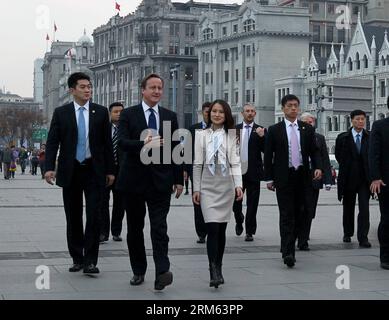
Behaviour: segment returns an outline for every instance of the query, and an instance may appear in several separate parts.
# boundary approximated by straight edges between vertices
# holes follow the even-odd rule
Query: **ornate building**
[[[197,105],[198,59],[194,44],[198,36],[198,24],[201,13],[209,10],[226,11],[235,11],[239,9],[239,5],[231,5],[200,3],[192,1],[185,3],[175,3],[168,0],[143,0],[135,12],[124,17],[117,15],[111,18],[108,23],[95,29],[93,35],[95,44],[94,63],[91,67],[94,74],[94,101],[106,106],[117,100],[124,102],[126,106],[138,104],[141,98],[140,81],[145,75],[155,72],[161,75],[164,79],[164,94],[161,105],[171,109],[177,112],[180,125],[187,127],[196,120],[194,116]],[[173,93],[177,94],[174,100]]]

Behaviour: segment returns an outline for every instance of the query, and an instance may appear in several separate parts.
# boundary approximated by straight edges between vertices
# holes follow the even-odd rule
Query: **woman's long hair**
[[[219,99],[212,102],[212,103],[209,110],[209,119],[207,124],[207,128],[210,128],[212,124],[211,115],[212,110],[215,105],[218,104],[222,106],[224,112],[225,118],[225,120],[223,126],[226,132],[230,129],[235,129],[235,125],[234,120],[232,114],[231,108],[228,103],[224,100]]]

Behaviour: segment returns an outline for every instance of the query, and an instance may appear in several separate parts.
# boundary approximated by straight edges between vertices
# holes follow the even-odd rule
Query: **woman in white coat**
[[[241,168],[237,145],[237,137],[233,119],[231,109],[227,102],[220,100],[216,100],[211,104],[209,114],[210,116],[207,128],[202,131],[197,131],[195,138],[195,155],[193,167],[193,202],[200,205],[201,207],[208,232],[207,239],[207,252],[209,261],[210,275],[210,286],[215,288],[224,283],[221,269],[226,240],[226,232],[227,224],[231,218],[233,205],[235,198],[240,201],[243,197]]]

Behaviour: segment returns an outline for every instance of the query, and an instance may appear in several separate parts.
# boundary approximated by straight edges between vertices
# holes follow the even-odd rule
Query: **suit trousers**
[[[358,204],[359,210],[357,226],[357,237],[359,242],[368,241],[368,234],[370,225],[369,220],[369,205],[370,193],[369,186],[367,182],[362,182],[357,186],[353,189],[345,189],[343,197],[343,224],[344,236],[352,237],[354,234],[354,217],[355,211],[356,197],[358,194]]]
[[[247,202],[247,207],[245,223],[246,234],[253,235],[256,233],[257,225],[257,211],[259,202],[260,192],[260,181],[256,182],[248,181],[243,175],[243,191],[248,195],[246,196]],[[233,208],[236,224],[242,224],[244,220],[244,216],[242,211],[243,199],[240,201],[234,201]]]
[[[380,246],[380,261],[382,262],[389,263],[389,187],[387,186],[382,188],[380,194],[378,195],[379,197],[380,212],[381,216],[380,221],[378,228],[378,238]]]
[[[303,219],[301,222],[301,227],[298,234],[298,242],[297,246],[300,247],[307,244],[310,237],[310,235],[312,220],[315,218],[319,195],[320,189],[316,189],[312,187],[306,187],[304,195],[304,213],[302,217]]]
[[[194,203],[193,202],[194,212],[194,217],[195,229],[198,237],[201,238],[205,238],[207,235],[207,228],[204,219],[202,211],[201,206]],[[193,186],[193,184],[192,175],[190,178]]]
[[[123,194],[124,198],[124,205],[127,216],[127,229],[128,227],[127,242],[131,266],[135,275],[145,275],[147,267],[146,253],[144,242],[144,235],[143,231],[146,212],[146,204],[147,204],[150,222],[150,229],[153,255],[156,271],[156,276],[162,273],[169,271],[170,267],[170,262],[168,256],[168,248],[169,238],[167,234],[167,217],[170,207],[171,193],[162,193],[156,190],[154,186],[150,186],[149,190],[141,194],[135,193],[129,193]]]
[[[124,206],[123,202],[122,193],[117,190],[115,186],[116,182],[113,186],[105,188],[104,193],[102,209],[102,220],[101,231],[100,233],[106,237],[109,237],[110,229],[111,226],[111,234],[114,236],[120,236],[122,229],[122,223],[124,216]],[[110,211],[109,207],[110,197],[111,191],[113,196],[112,219],[112,223],[110,220]],[[116,178],[118,172],[116,169]]]
[[[69,252],[72,258],[74,263],[87,265],[92,264],[97,265],[99,246],[99,241],[101,217],[101,208],[103,193],[103,187],[99,184],[91,161],[86,160],[85,164],[81,164],[75,161],[73,175],[70,186],[63,188],[63,196],[64,206],[67,224],[67,239]],[[86,225],[84,234],[83,221],[83,198],[84,194],[86,203]]]
[[[288,255],[295,255],[295,245],[296,239],[301,228],[302,222],[305,219],[304,202],[305,185],[303,167],[299,167],[297,171],[293,168],[288,170],[288,181],[287,185],[280,187],[276,187],[276,193],[280,216],[279,224],[281,240],[281,252],[283,258]]]

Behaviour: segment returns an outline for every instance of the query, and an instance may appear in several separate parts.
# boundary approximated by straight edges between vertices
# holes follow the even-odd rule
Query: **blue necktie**
[[[358,152],[359,155],[361,150],[361,145],[360,134],[357,134],[356,137],[356,145]]]
[[[148,128],[152,129],[157,130],[157,125],[155,113],[153,109],[151,108],[148,109],[148,110],[150,113],[148,125]]]
[[[78,135],[77,148],[76,159],[81,163],[85,160],[86,156],[86,127],[85,123],[84,112],[82,112],[86,109],[82,106],[79,110],[78,127]]]

